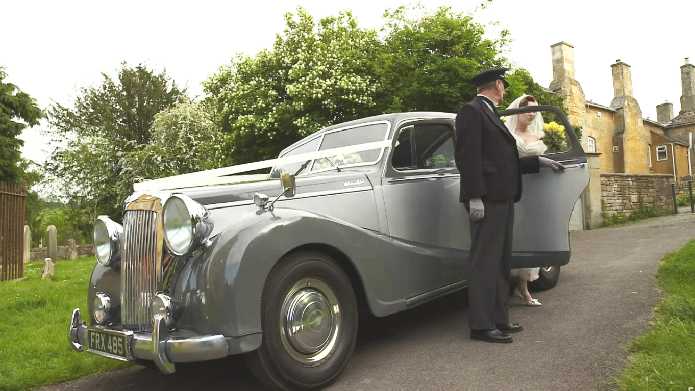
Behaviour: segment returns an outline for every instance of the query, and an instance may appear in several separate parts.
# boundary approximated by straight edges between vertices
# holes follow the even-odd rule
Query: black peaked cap
[[[504,79],[505,73],[510,69],[505,67],[499,67],[482,71],[473,77],[470,81],[474,86],[479,87],[489,82],[496,80],[502,80],[506,88],[509,86],[508,82]]]

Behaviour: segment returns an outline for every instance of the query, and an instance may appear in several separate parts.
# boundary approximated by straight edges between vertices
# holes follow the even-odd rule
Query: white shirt
[[[488,97],[481,94],[477,94],[477,96],[483,97],[485,98],[483,101],[493,114],[495,111],[493,107],[492,107],[488,101],[492,101],[492,99]],[[494,104],[494,101],[493,102]]]

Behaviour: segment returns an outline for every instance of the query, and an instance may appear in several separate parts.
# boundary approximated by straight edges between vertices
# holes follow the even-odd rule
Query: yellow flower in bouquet
[[[544,137],[542,139],[543,143],[548,147],[546,154],[547,153],[565,152],[568,148],[566,139],[565,128],[564,126],[554,121],[552,121],[544,124],[543,129],[545,133]]]

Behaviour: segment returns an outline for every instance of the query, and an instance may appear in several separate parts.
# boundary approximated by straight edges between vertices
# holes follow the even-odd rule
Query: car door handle
[[[568,164],[567,165],[563,164],[563,166],[565,169],[572,168],[582,168],[586,166],[588,164],[583,162],[582,163]]]

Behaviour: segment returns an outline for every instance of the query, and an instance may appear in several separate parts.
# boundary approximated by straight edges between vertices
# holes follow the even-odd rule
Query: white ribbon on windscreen
[[[134,190],[137,192],[167,190],[195,187],[238,183],[261,180],[268,178],[270,174],[248,175],[234,175],[236,174],[295,163],[336,156],[336,155],[362,152],[390,147],[391,140],[380,141],[360,144],[294,155],[273,159],[190,173],[157,179],[147,180],[134,184]]]

